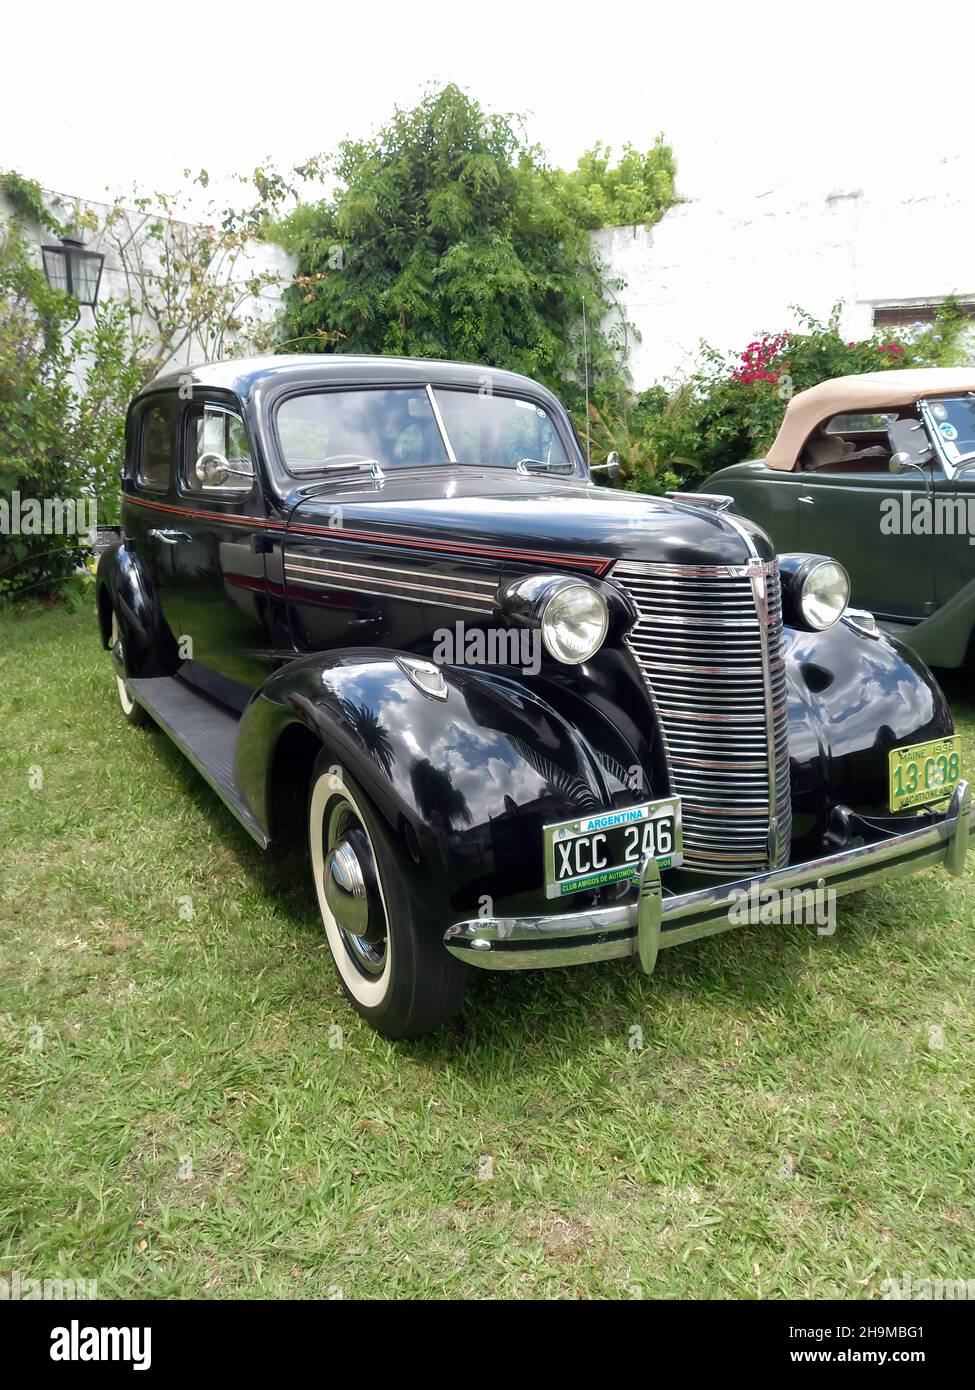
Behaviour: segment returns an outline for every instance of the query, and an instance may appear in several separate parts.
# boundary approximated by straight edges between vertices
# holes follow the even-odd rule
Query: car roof
[[[767,467],[780,470],[793,470],[813,430],[837,414],[848,412],[870,412],[911,405],[926,397],[975,391],[975,368],[919,368],[915,369],[898,369],[839,377],[825,381],[797,394],[789,401],[780,429],[765,459]]]
[[[170,368],[143,387],[138,396],[186,387],[211,388],[231,391],[245,401],[259,382],[273,382],[277,385],[397,384],[429,382],[515,391],[528,391],[555,400],[548,390],[529,377],[480,364],[449,362],[430,359],[321,353],[298,355],[272,355],[224,360]]]

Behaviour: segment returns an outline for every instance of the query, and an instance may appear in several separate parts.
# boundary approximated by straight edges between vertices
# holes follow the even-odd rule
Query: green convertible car
[[[779,551],[820,552],[837,559],[850,574],[853,603],[872,614],[879,625],[911,646],[930,665],[954,669],[975,652],[975,369],[890,370],[833,379],[793,396],[769,454],[763,459],[739,463],[711,475],[699,491],[731,498],[739,511],[766,528]]]

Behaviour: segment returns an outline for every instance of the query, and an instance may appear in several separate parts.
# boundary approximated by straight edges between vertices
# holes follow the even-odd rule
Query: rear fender
[[[96,574],[96,600],[101,640],[104,647],[109,647],[112,611],[116,612],[121,633],[125,675],[132,677],[172,676],[181,663],[175,641],[160,613],[150,577],[136,555],[120,539],[101,554]]]

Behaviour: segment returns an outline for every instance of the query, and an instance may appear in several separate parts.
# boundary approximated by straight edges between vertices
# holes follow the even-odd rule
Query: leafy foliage
[[[609,449],[618,449],[623,466],[620,483],[641,491],[658,492],[672,488],[676,477],[682,486],[693,486],[718,469],[747,458],[759,457],[771,446],[791,395],[834,377],[906,367],[953,365],[964,357],[963,340],[970,324],[957,302],[949,298],[940,309],[932,326],[891,336],[877,335],[851,342],[840,335],[840,306],[836,306],[825,324],[797,307],[798,329],[758,336],[731,360],[705,343],[696,369],[675,393],[657,386],[637,395],[627,394],[597,402],[590,411],[594,460],[602,460]]]
[[[71,335],[77,311],[77,302],[51,287],[32,259],[30,245],[14,222],[0,227],[0,496],[9,524],[0,535],[0,599],[52,590],[77,567],[89,541],[86,535],[20,533],[11,520],[14,494],[40,501],[96,499],[101,521],[111,521],[117,513],[125,413],[129,398],[141,383],[141,367],[130,351],[126,307],[108,302],[89,331]]]
[[[452,84],[408,111],[399,110],[375,139],[342,143],[334,170],[338,186],[332,199],[288,217],[279,232],[283,243],[298,256],[300,274],[287,296],[287,346],[299,350],[387,353],[480,362],[529,374],[577,400],[583,372],[581,322],[584,299],[589,313],[591,370],[597,378],[614,376],[623,336],[600,332],[599,324],[611,309],[610,294],[578,208],[596,203],[596,185],[567,186],[567,177],[547,168],[538,149],[524,144],[508,118],[489,114]],[[623,196],[635,176],[632,168],[615,196]]]
[[[32,219],[42,227],[59,236],[65,234],[65,228],[48,205],[41,187],[37,181],[28,178],[13,169],[0,174],[0,187],[15,215],[22,219]]]
[[[576,221],[588,229],[639,224],[653,225],[676,200],[676,164],[672,150],[661,134],[647,152],[640,152],[629,143],[624,144],[620,160],[614,166],[610,147],[599,143],[584,153],[574,171],[558,175]]]
[[[279,288],[282,279],[276,270],[259,266],[249,254],[264,239],[269,222],[295,193],[295,178],[315,178],[319,171],[318,161],[312,160],[285,175],[273,169],[256,168],[251,177],[238,180],[249,189],[250,202],[242,209],[220,209],[211,201],[198,221],[181,216],[181,194],[158,191],[147,195],[134,190],[127,200],[117,196],[103,219],[89,209],[88,223],[113,253],[125,280],[127,301],[132,305],[132,339],[151,346],[144,367],[148,379],[170,361],[188,353],[191,358],[214,360],[267,346],[266,325],[246,310],[267,290]],[[203,169],[190,182],[198,188],[206,190],[210,179]]]

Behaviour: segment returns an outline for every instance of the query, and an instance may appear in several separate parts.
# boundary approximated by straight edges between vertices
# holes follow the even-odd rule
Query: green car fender
[[[946,668],[958,668],[964,664],[969,651],[975,619],[975,577],[953,595],[935,614],[918,624],[899,633],[899,640],[916,652],[928,665]]]

